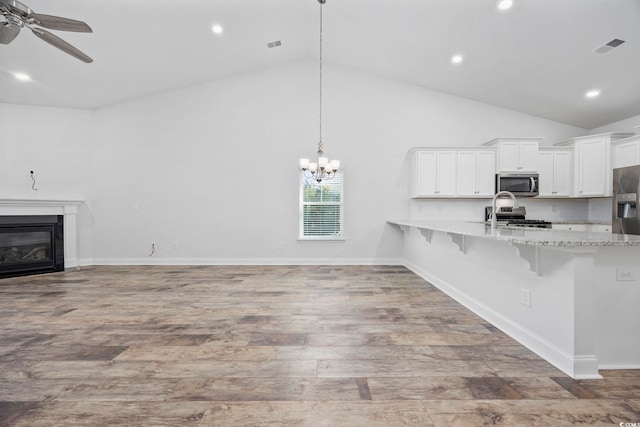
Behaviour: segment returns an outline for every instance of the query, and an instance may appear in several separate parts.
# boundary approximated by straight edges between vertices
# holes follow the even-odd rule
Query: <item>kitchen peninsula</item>
[[[599,369],[640,369],[640,277],[640,236],[595,232],[562,231],[549,229],[499,227],[494,229],[482,223],[457,221],[393,220],[389,222],[404,232],[404,260],[409,268],[476,313],[574,378],[600,378]]]

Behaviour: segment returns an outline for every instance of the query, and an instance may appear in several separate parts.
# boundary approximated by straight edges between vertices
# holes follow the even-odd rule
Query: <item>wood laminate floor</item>
[[[535,426],[591,425],[610,426],[640,422],[640,371],[605,371],[603,380],[574,381],[403,267],[197,266],[189,267],[93,267],[71,272],[0,280],[0,426],[477,426],[482,425]]]

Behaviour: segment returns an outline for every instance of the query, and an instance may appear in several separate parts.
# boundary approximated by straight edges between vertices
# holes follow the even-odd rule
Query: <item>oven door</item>
[[[508,191],[519,197],[533,197],[538,195],[538,183],[539,179],[538,174],[496,174],[496,192],[503,191]]]

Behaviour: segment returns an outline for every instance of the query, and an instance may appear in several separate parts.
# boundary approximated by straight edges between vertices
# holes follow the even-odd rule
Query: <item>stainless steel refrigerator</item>
[[[640,166],[630,166],[628,167],[613,169],[613,188],[612,219],[612,232],[616,233],[640,235],[640,218],[638,208],[638,196],[640,193]]]

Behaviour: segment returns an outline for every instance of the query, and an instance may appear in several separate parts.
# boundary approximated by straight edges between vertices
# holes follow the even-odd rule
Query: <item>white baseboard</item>
[[[636,370],[640,369],[640,364],[634,363],[636,364],[633,363],[629,364],[603,364],[599,366],[600,369],[605,370]]]
[[[82,260],[80,265],[84,266],[97,265],[107,266],[112,265],[157,265],[161,266],[180,265],[400,265],[405,265],[401,259],[393,258],[152,258],[100,258],[89,260]]]
[[[415,273],[476,314],[489,322],[523,345],[531,350],[568,375],[576,379],[599,379],[603,377],[598,374],[598,363],[596,356],[585,356],[573,357],[555,346],[536,334],[498,313],[466,294],[461,292],[444,280],[432,274],[405,259],[404,265]]]
[[[79,267],[93,266],[93,260],[91,259],[79,259],[79,264],[78,262]]]
[[[79,260],[74,258],[64,259],[64,265],[65,269],[76,269],[79,265]]]

